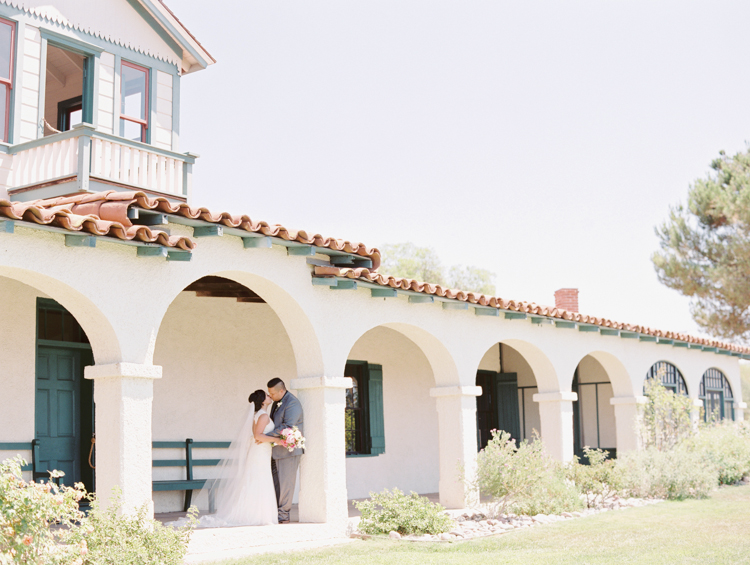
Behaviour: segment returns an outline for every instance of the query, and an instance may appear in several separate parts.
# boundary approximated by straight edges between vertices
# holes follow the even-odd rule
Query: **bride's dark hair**
[[[256,413],[261,409],[262,405],[266,398],[266,392],[260,389],[258,389],[251,394],[248,399],[249,402],[254,404]]]

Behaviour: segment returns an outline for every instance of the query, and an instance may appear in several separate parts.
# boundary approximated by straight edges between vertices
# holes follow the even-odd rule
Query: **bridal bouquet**
[[[292,452],[296,449],[304,449],[305,445],[305,438],[297,427],[296,425],[295,427],[285,429],[280,432],[282,441],[278,444],[284,447],[290,452]]]

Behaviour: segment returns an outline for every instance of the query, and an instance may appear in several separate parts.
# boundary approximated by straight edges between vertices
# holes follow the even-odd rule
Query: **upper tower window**
[[[13,52],[15,28],[14,24],[5,20],[0,19],[0,110],[3,114],[0,120],[0,140],[7,142],[8,138],[11,92],[12,87],[13,59]]]
[[[120,136],[135,141],[147,142],[148,122],[148,100],[149,70],[123,60],[121,70],[121,103]]]
[[[45,99],[44,114],[44,136],[51,135],[67,130],[84,121],[84,107],[88,111],[90,97],[88,93],[92,90],[91,81],[87,79],[87,68],[90,64],[84,55],[48,42],[46,57]]]

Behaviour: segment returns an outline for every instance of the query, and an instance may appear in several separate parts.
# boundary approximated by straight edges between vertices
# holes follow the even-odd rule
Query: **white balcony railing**
[[[6,170],[6,189],[10,195],[39,187],[74,182],[78,183],[75,191],[87,191],[93,188],[91,184],[108,184],[127,189],[142,190],[185,199],[189,197],[193,165],[196,155],[176,153],[97,131],[85,123],[65,132],[48,136],[37,140],[8,147],[7,152],[12,159],[2,165]]]

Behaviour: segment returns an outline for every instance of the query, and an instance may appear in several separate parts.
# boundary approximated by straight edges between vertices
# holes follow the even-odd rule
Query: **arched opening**
[[[0,397],[0,460],[19,454],[27,461],[27,479],[48,480],[50,470],[57,469],[66,473],[59,481],[67,486],[80,481],[91,491],[95,491],[95,456],[92,452],[92,440],[95,430],[93,382],[84,378],[84,367],[95,364],[92,343],[116,345],[117,341],[111,333],[111,327],[98,309],[84,296],[59,282],[28,271],[8,272],[8,276],[0,276],[0,300],[3,304],[3,315],[0,319],[0,348],[4,353],[0,376],[4,392]],[[106,358],[110,353],[103,347],[97,352]],[[39,281],[39,286],[30,283]]]
[[[614,395],[613,385],[605,368],[593,355],[587,355],[581,361],[575,371],[572,387],[572,391],[577,394],[577,400],[573,402],[574,454],[580,458],[584,458],[583,447],[603,449],[608,452],[611,457],[616,457],[617,447],[617,435],[614,406],[610,403]]]
[[[370,493],[397,487],[403,491],[430,494],[438,492],[440,476],[439,431],[436,399],[430,396],[430,389],[436,386],[436,378],[431,350],[424,345],[432,340],[419,328],[403,325],[389,326],[381,325],[367,331],[354,343],[347,357],[345,375],[353,379],[355,387],[347,391],[346,420],[346,463],[347,493],[349,499],[366,498]]]
[[[719,421],[724,419],[735,420],[734,405],[734,400],[731,387],[725,375],[719,370],[715,368],[710,368],[703,374],[700,385],[700,398],[703,402],[704,410],[704,421]]]
[[[152,436],[154,448],[154,506],[157,513],[180,512],[189,501],[203,511],[209,509],[209,501],[198,497],[191,499],[191,490],[169,482],[188,478],[198,481],[196,491],[205,479],[214,478],[215,465],[226,453],[226,448],[236,433],[248,406],[248,396],[256,389],[266,390],[266,384],[273,377],[281,378],[288,388],[297,375],[297,366],[291,340],[281,318],[259,290],[237,281],[235,277],[210,275],[192,282],[173,299],[161,322],[154,349],[154,364],[162,366],[162,378],[155,381],[152,414]],[[187,454],[193,463],[187,468]],[[187,440],[194,440],[188,448]]]
[[[541,433],[541,423],[538,403],[533,401],[533,395],[540,391],[535,373],[526,357],[517,349],[506,343],[499,343],[492,346],[485,354],[480,363],[476,378],[476,385],[482,387],[482,395],[477,398],[477,450],[483,449],[491,438],[492,430],[502,430],[507,432],[518,442],[532,438],[535,433]]]
[[[666,361],[658,361],[652,365],[647,373],[646,380],[651,379],[658,379],[664,387],[676,394],[688,396],[688,389],[684,377],[676,366]],[[644,383],[644,391],[645,389],[645,381]]]

